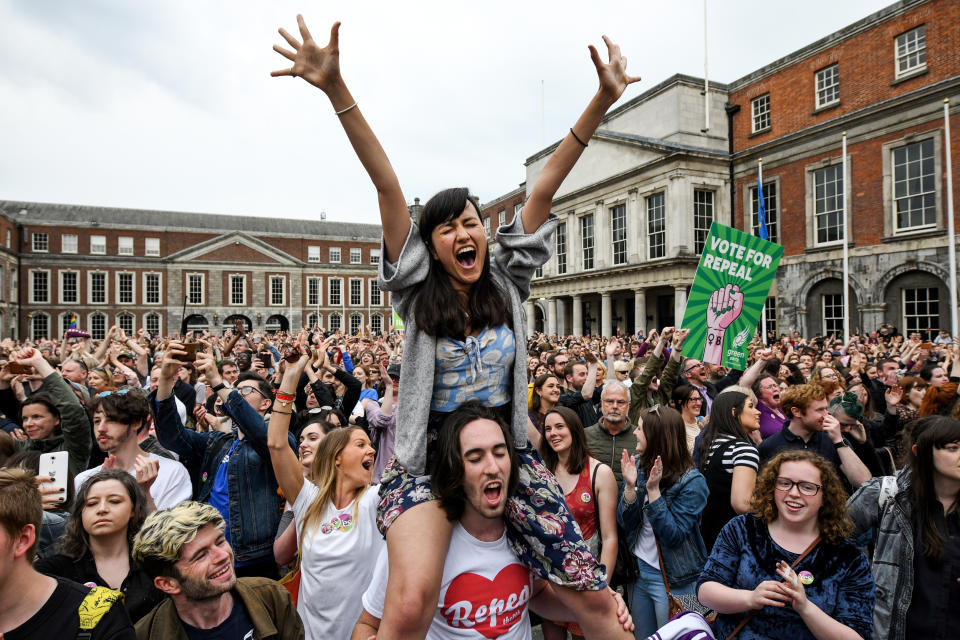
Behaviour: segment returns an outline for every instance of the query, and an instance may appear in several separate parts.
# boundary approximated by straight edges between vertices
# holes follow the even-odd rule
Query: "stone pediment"
[[[272,264],[288,266],[295,266],[303,264],[301,260],[261,240],[241,232],[235,232],[213,238],[171,255],[170,259],[174,262],[218,262],[231,263],[244,262],[262,264]]]

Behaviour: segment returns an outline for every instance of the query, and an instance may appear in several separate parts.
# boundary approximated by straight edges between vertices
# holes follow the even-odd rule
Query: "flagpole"
[[[842,209],[843,223],[842,227],[843,237],[843,290],[842,294],[843,308],[843,322],[844,342],[850,341],[849,320],[849,312],[850,306],[848,298],[849,286],[848,223],[847,222],[848,213],[847,192],[847,143],[846,132],[842,132],[842,199],[843,205]]]
[[[958,305],[956,244],[954,214],[952,175],[952,162],[950,136],[949,103],[949,98],[944,98],[944,109],[946,164],[947,168],[946,175],[947,179],[948,255],[949,266],[951,306],[951,338],[956,341],[958,337]]]
[[[709,92],[708,69],[707,25],[707,0],[704,0],[703,4],[704,16],[704,112],[705,122],[703,132],[707,132],[710,128],[709,109]]]
[[[761,309],[761,343],[764,347],[767,345],[766,308],[766,303],[767,297],[765,295]],[[762,194],[761,189],[762,191],[762,157],[758,161],[758,212],[760,207],[759,199]],[[766,225],[765,216],[763,221],[761,221],[758,214],[758,224]]]

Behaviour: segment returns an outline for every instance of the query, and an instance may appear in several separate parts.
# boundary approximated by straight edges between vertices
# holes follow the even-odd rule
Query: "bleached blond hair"
[[[185,501],[173,507],[156,511],[147,517],[142,527],[134,539],[133,548],[133,558],[144,571],[152,577],[161,576],[180,577],[174,566],[180,558],[183,547],[194,540],[202,528],[211,524],[221,531],[225,529],[225,522],[219,511],[211,505],[193,501]]]

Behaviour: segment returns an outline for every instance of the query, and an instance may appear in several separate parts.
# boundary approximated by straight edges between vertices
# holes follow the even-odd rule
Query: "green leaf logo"
[[[732,345],[734,348],[738,348],[745,344],[749,335],[751,328],[748,326],[738,333],[735,338]]]

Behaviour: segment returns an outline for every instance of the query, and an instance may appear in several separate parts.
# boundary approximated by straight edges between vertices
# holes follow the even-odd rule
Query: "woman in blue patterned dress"
[[[354,149],[377,190],[383,230],[383,257],[380,268],[380,288],[392,292],[392,302],[405,322],[405,345],[396,431],[396,455],[381,479],[380,523],[389,549],[390,575],[379,639],[423,638],[438,599],[443,564],[453,527],[431,494],[427,471],[433,437],[446,415],[471,397],[500,408],[513,433],[519,456],[521,486],[517,495],[496,497],[510,500],[506,510],[510,543],[521,559],[542,577],[569,588],[559,590],[562,601],[577,615],[589,638],[629,638],[616,621],[614,600],[604,593],[603,569],[587,550],[555,480],[532,449],[527,448],[526,374],[524,357],[517,358],[516,337],[525,338],[523,305],[535,269],[549,259],[556,218],[549,215],[553,196],[582,153],[605,113],[636,78],[626,74],[626,61],[617,46],[604,36],[610,59],[605,64],[594,47],[589,50],[601,84],[587,108],[544,166],[520,215],[499,229],[496,250],[489,252],[477,200],[465,189],[447,189],[430,198],[416,224],[411,220],[399,182],[384,151],[357,106],[339,71],[339,22],[333,25],[328,46],[320,48],[298,15],[301,40],[279,30],[293,51],[275,45],[274,49],[294,64],[271,75],[301,77],[326,93]]]

